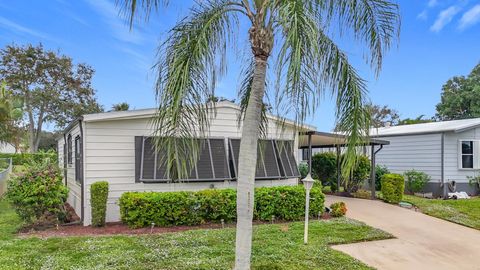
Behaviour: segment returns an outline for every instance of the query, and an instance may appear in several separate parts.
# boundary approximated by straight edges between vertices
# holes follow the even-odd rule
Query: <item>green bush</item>
[[[109,186],[108,182],[104,181],[99,181],[101,182],[96,182],[91,185],[90,189],[91,195],[90,200],[91,206],[92,222],[92,226],[97,227],[101,227],[105,226],[106,214],[107,202],[108,196]]]
[[[406,189],[411,192],[413,193],[422,191],[425,186],[431,179],[431,178],[428,174],[414,170],[411,170],[406,172],[405,171],[404,175],[406,182]]]
[[[322,153],[317,153],[312,156],[312,177],[321,181],[323,186],[331,185],[331,183],[336,181],[337,161],[336,154],[331,152],[326,152]]]
[[[381,179],[382,183],[381,192],[382,192],[383,200],[389,203],[393,203],[396,204],[400,202],[402,200],[403,196],[404,188],[405,184],[403,176],[399,174],[384,174]]]
[[[8,181],[6,197],[9,199],[18,215],[28,224],[44,222],[49,224],[58,220],[63,221],[66,216],[64,205],[68,195],[68,189],[63,185],[62,178],[62,174],[56,163],[53,163],[48,159],[43,162],[39,163],[34,162],[25,166],[24,170],[19,173]]]
[[[48,159],[53,163],[57,164],[58,160],[58,156],[56,152],[54,151],[46,151],[48,152],[26,153],[0,153],[0,158],[12,158],[12,161],[13,165],[23,165],[31,163],[40,163],[47,159]]]
[[[348,178],[343,179],[343,185],[346,191],[350,193],[356,192],[363,184],[365,180],[369,179],[371,166],[370,161],[368,157],[364,155],[357,156],[357,162],[355,167],[350,174]],[[344,156],[342,154],[341,159],[343,160]]]
[[[301,162],[299,165],[299,171],[302,179],[306,177],[309,171],[308,164],[305,162]]]
[[[212,189],[196,192],[127,192],[122,195],[119,202],[122,221],[133,228],[149,226],[153,223],[159,226],[186,225],[196,225],[211,222],[219,222],[223,219],[226,222],[236,221],[236,191],[232,189]],[[268,221],[273,218],[287,221],[294,220],[300,220],[304,217],[305,191],[304,186],[297,186],[267,187],[256,188],[255,193],[254,220]],[[324,196],[319,188],[311,188],[310,216],[315,216],[323,211]]]
[[[346,215],[347,209],[346,204],[343,202],[337,202],[330,205],[330,216],[333,217],[341,217]]]
[[[381,189],[381,179],[384,174],[389,174],[390,172],[388,168],[386,166],[382,165],[376,165],[375,170],[375,189],[378,191],[382,190]]]

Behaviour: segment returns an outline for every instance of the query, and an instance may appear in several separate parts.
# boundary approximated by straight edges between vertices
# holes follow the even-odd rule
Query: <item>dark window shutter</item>
[[[155,151],[152,138],[144,138],[143,147],[143,162],[142,175],[142,179],[147,180],[154,180],[155,162]]]
[[[135,154],[135,182],[140,182],[140,173],[142,154],[142,149],[143,137],[141,136],[135,136],[135,144],[134,148]]]
[[[200,145],[200,155],[198,160],[197,163],[198,179],[202,180],[209,179],[213,179],[214,177],[212,169],[211,157],[210,148],[207,140],[201,140]]]
[[[265,146],[265,147],[263,151],[263,160],[265,167],[266,173],[266,177],[271,178],[279,178],[281,177],[277,155],[275,150],[274,141],[272,140],[266,140],[265,142],[264,140]]]
[[[277,152],[279,156],[280,161],[283,168],[282,173],[283,171],[283,177],[288,178],[299,177],[300,175],[297,164],[296,165],[296,160],[295,160],[291,141],[284,141],[278,140],[280,141],[276,141],[277,148]]]
[[[231,177],[230,175],[227,158],[226,153],[225,144],[225,140],[223,139],[210,139],[210,145],[212,156],[212,160],[216,179],[228,179]]]

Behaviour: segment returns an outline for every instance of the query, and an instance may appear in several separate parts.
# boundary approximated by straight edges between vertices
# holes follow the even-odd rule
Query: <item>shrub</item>
[[[149,226],[153,223],[160,226],[185,225],[196,225],[211,222],[219,222],[223,219],[226,223],[236,220],[236,191],[232,189],[212,189],[196,192],[127,192],[122,195],[119,202],[122,221],[133,228]],[[269,221],[273,218],[281,220],[300,220],[304,217],[305,197],[305,191],[303,186],[266,187],[256,188],[255,193],[254,220]],[[324,196],[319,188],[311,188],[310,216],[315,216],[323,211]]]
[[[381,192],[382,192],[383,200],[389,203],[398,203],[402,200],[403,196],[404,188],[405,184],[403,176],[398,174],[384,174],[381,179],[382,183]]]
[[[353,193],[352,194],[354,198],[369,199],[371,198],[371,191],[363,190],[364,189],[360,189],[355,192]]]
[[[308,164],[305,162],[301,162],[299,165],[299,171],[302,179],[306,177],[309,171]]]
[[[404,175],[406,182],[406,189],[411,192],[413,192],[413,193],[422,191],[425,186],[431,179],[431,178],[428,174],[414,170],[412,170],[405,172]]]
[[[330,205],[330,216],[335,217],[341,217],[346,215],[347,209],[346,204],[343,202],[337,202]]]
[[[105,226],[106,215],[107,201],[108,197],[109,185],[105,180],[100,182],[96,182],[91,185],[91,199],[90,197],[92,220],[92,226],[101,227]]]
[[[331,152],[326,152],[322,153],[317,153],[312,156],[312,177],[321,181],[324,186],[330,185],[332,181],[334,182],[336,177],[337,165],[337,161],[336,154]]]
[[[386,166],[382,165],[376,165],[375,172],[375,189],[378,191],[382,190],[381,189],[381,179],[384,174],[389,174],[390,172],[388,168]]]
[[[7,184],[7,191],[6,196],[9,199],[18,215],[28,224],[41,221],[52,223],[58,220],[62,221],[66,218],[64,207],[65,202],[68,195],[68,189],[62,184],[62,173],[56,164],[47,159],[43,162],[39,163],[34,162],[25,166],[24,170],[9,180]]]
[[[47,159],[49,159],[51,163],[57,164],[58,160],[58,156],[56,152],[54,151],[46,151],[48,152],[26,153],[0,153],[0,158],[12,158],[12,161],[13,165],[23,165],[31,163],[40,163]]]
[[[357,191],[363,184],[365,180],[369,179],[370,173],[370,167],[371,169],[370,161],[368,157],[364,155],[357,156],[357,162],[350,175],[347,179],[343,179],[343,184],[347,192],[352,193]],[[341,156],[343,161],[344,155]]]

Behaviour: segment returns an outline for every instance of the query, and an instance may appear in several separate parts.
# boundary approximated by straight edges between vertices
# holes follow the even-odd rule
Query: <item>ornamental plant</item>
[[[68,195],[68,189],[63,185],[61,171],[56,164],[49,159],[46,159],[42,162],[34,162],[25,165],[24,170],[9,180],[7,184],[7,191],[6,196],[21,219],[28,225],[41,222],[50,223],[65,221],[66,213],[64,206]]]
[[[414,193],[419,192],[421,192],[425,186],[431,179],[431,177],[427,174],[426,173],[414,170],[411,170],[406,172],[405,171],[404,175],[406,183],[406,189],[410,192]]]
[[[393,174],[386,174],[382,176],[382,182],[381,191],[383,196],[383,200],[389,203],[397,204],[398,203],[402,200],[403,196],[404,188],[405,184],[403,175],[391,173]]]
[[[330,205],[330,216],[333,217],[341,217],[346,215],[347,209],[346,204],[343,202],[337,202]]]
[[[109,186],[108,182],[104,181],[99,181],[101,182],[96,182],[91,185],[91,194],[90,203],[91,201],[92,226],[97,227],[101,227],[105,226],[106,216],[107,201],[108,197]]]

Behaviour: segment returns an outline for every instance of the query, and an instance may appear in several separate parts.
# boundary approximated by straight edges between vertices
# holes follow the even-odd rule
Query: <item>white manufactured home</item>
[[[400,126],[383,127],[371,130],[371,137],[390,141],[376,156],[377,164],[385,165],[391,172],[400,173],[413,169],[430,174],[431,180],[426,187],[425,192],[433,192],[435,196],[443,196],[446,192],[459,191],[465,191],[470,194],[478,194],[478,186],[469,184],[468,177],[480,176],[480,118],[472,119],[428,123]]]
[[[216,113],[211,122],[208,138],[203,138],[204,142],[199,159],[188,179],[178,180],[169,179],[169,173],[163,165],[157,164],[159,152],[153,150],[151,137],[154,132],[151,122],[156,110],[152,109],[102,113],[85,115],[69,125],[58,140],[59,165],[65,169],[65,183],[70,190],[68,202],[82,219],[84,225],[91,225],[90,186],[96,181],[108,181],[110,187],[107,208],[107,222],[120,221],[118,200],[123,193],[129,191],[164,191],[197,190],[213,188],[236,188],[235,178],[241,130],[237,123],[240,108],[231,102],[218,102],[216,106]],[[282,120],[282,126],[276,117],[268,114],[268,130],[259,160],[256,175],[256,186],[297,185],[299,174],[297,164],[298,134],[292,122]],[[313,131],[314,127],[304,127]]]

